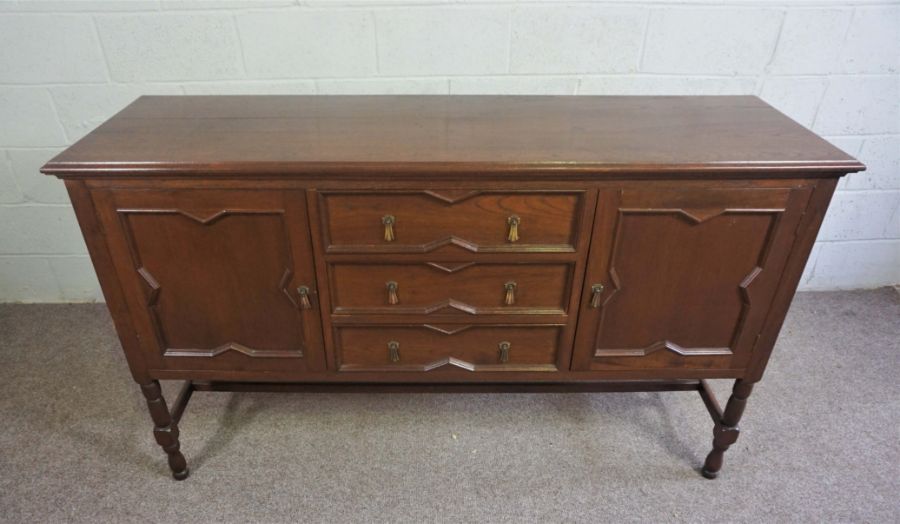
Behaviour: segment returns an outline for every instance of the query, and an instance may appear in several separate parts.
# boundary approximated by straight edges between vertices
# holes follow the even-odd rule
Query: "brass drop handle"
[[[399,362],[400,358],[399,352],[399,348],[400,344],[396,341],[389,341],[387,344],[389,352],[389,357],[391,362]]]
[[[509,354],[511,343],[507,341],[503,341],[498,344],[499,350],[499,359],[501,363],[507,363],[509,360]]]
[[[312,305],[311,306],[310,295],[311,292],[309,286],[302,285],[297,288],[297,292],[299,296],[299,307],[302,309],[311,309]]]
[[[388,297],[388,304],[395,305],[399,303],[398,288],[398,283],[394,281],[387,281],[386,286]]]
[[[604,288],[603,284],[598,283],[591,286],[592,295],[591,302],[591,307],[597,309],[601,307],[601,298]]]
[[[386,215],[382,217],[382,223],[384,226],[384,240],[387,242],[391,242],[395,240],[394,225],[396,221],[395,217],[392,215]]]
[[[508,217],[507,221],[508,227],[509,225],[507,240],[510,242],[517,242],[519,239],[518,227],[521,221],[520,217],[516,215],[512,215]]]
[[[515,296],[517,285],[515,281],[509,281],[504,284],[505,291],[504,305],[514,305],[516,300]]]

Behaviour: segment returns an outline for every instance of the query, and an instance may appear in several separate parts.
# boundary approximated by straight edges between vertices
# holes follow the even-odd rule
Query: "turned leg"
[[[157,442],[167,454],[169,466],[176,480],[182,480],[188,477],[189,471],[187,467],[186,460],[180,450],[179,435],[179,430],[168,409],[158,381],[154,380],[141,386],[154,424],[154,435]]]
[[[738,425],[754,383],[749,383],[742,380],[737,380],[733,388],[732,394],[728,401],[721,418],[715,425],[713,432],[713,448],[707,457],[702,472],[703,477],[712,479],[716,477],[723,464],[724,452],[737,440],[740,431]]]

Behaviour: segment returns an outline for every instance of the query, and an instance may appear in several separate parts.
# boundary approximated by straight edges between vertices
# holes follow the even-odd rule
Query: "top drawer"
[[[424,253],[447,249],[462,249],[474,252],[572,252],[576,250],[579,225],[584,205],[584,191],[516,191],[406,190],[370,192],[320,191],[319,203],[325,247],[328,253]]]

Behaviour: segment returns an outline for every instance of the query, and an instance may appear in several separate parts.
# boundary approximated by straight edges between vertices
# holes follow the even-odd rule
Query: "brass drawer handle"
[[[395,240],[394,225],[396,221],[395,217],[392,215],[386,215],[382,217],[382,223],[384,226],[384,240],[387,242],[391,242]]]
[[[519,216],[515,215],[512,215],[507,219],[507,223],[509,227],[508,234],[507,238],[509,242],[517,242],[519,239],[518,227],[521,220]]]
[[[399,362],[400,358],[399,352],[399,348],[400,344],[396,341],[389,341],[387,344],[389,352],[389,357],[391,362]]]
[[[515,304],[515,293],[518,285],[514,281],[510,281],[504,284],[505,292],[504,304],[508,306]]]
[[[604,288],[603,284],[597,284],[591,285],[592,297],[590,307],[598,309],[601,307],[601,298]]]
[[[399,303],[398,288],[398,283],[394,281],[387,281],[386,286],[388,297],[388,304],[395,305]]]
[[[302,309],[311,309],[312,305],[311,306],[310,295],[311,292],[309,286],[302,285],[297,288],[297,292],[299,296],[299,307]]]
[[[511,343],[507,341],[503,341],[498,344],[499,350],[499,359],[501,363],[507,363],[509,360],[509,354]]]

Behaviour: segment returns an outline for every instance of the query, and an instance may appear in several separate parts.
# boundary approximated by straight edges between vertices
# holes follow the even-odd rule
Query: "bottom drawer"
[[[476,372],[489,371],[559,371],[557,366],[560,335],[563,326],[551,325],[529,326],[513,325],[423,325],[419,326],[352,326],[335,328],[335,341],[339,371],[410,371],[425,372],[437,370],[460,369]]]

